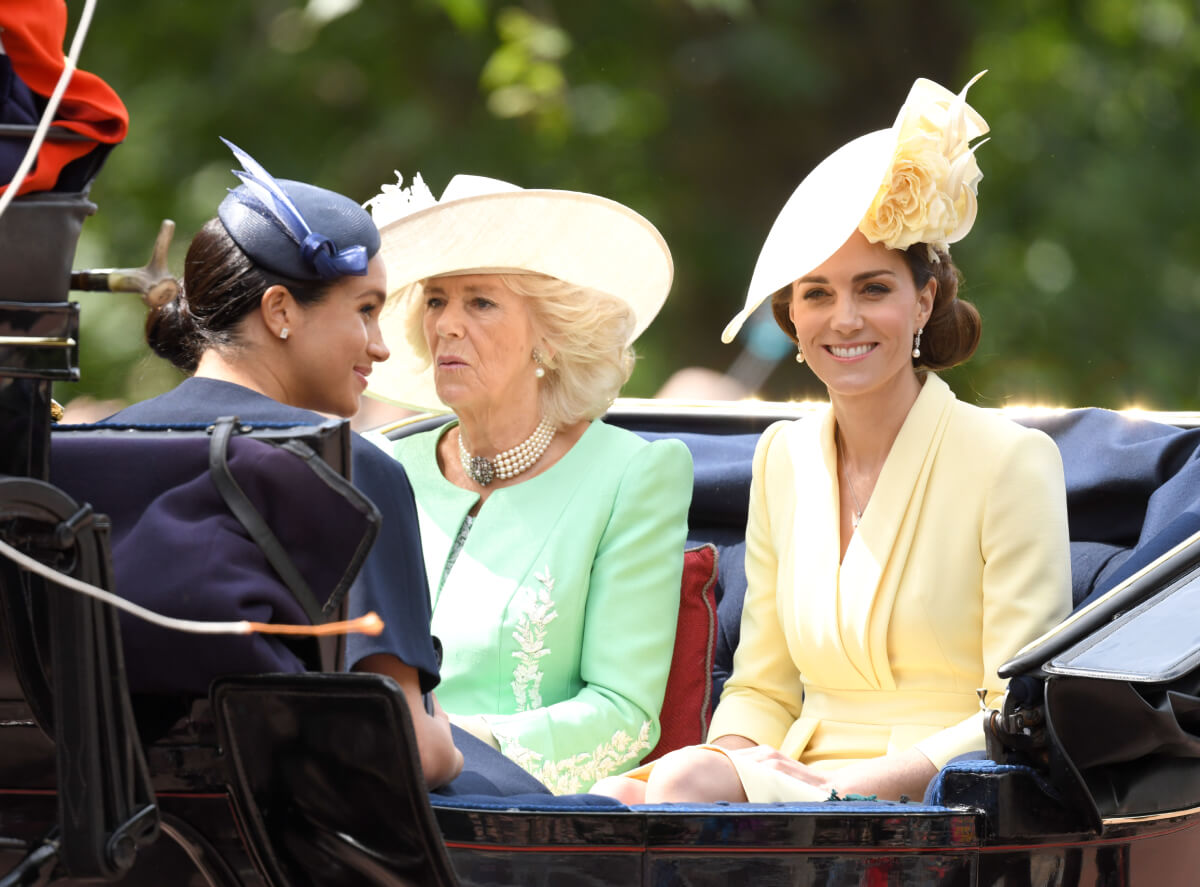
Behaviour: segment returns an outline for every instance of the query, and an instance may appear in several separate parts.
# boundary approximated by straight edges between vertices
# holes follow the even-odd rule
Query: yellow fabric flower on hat
[[[966,101],[966,92],[983,72],[979,73],[956,95],[930,80],[921,79],[915,82],[893,128],[897,133],[897,147],[892,167],[859,227],[870,242],[879,242],[899,250],[921,242],[944,248],[968,234],[977,214],[977,187],[983,176],[975,159],[972,140],[988,132],[988,124]]]

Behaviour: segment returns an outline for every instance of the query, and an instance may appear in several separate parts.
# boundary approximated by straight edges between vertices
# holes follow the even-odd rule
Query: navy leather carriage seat
[[[1200,529],[1200,428],[1185,429],[1095,408],[1074,410],[1022,421],[1049,434],[1060,448],[1066,476],[1072,560],[1073,597],[1076,608],[1113,587]]]
[[[314,617],[296,598],[243,525],[231,512],[210,475],[210,435],[203,431],[162,433],[78,429],[53,432],[51,452],[51,481],[112,520],[111,541],[116,590],[122,597],[168,616],[198,620],[309,623]],[[345,480],[289,450],[251,437],[234,437],[228,442],[227,461],[233,477],[288,554],[319,606],[335,610],[373,540],[377,513]],[[216,675],[298,671],[320,666],[316,643],[309,639],[291,645],[263,636],[196,635],[169,630],[121,613],[121,626],[131,693],[161,695],[205,695]]]

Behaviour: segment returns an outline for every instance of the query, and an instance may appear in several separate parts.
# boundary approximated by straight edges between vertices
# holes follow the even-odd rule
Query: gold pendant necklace
[[[840,434],[837,434],[836,440],[839,457],[839,461],[841,465],[841,472],[845,480],[846,486],[851,496],[854,506],[852,517],[852,527],[856,530],[862,518],[863,508],[860,504],[852,483],[850,479],[848,467],[841,442]]]

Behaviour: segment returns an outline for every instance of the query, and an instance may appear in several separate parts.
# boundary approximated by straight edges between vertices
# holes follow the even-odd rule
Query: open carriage
[[[1019,416],[1047,430],[1061,446],[1067,470],[1077,599],[1098,598],[1005,668],[1015,681],[1007,710],[990,722],[989,760],[952,765],[939,776],[929,803],[840,800],[808,805],[623,807],[467,798],[430,800],[422,788],[409,716],[397,687],[384,677],[336,674],[337,648],[306,649],[313,672],[301,675],[230,675],[201,692],[131,696],[119,624],[111,607],[69,591],[5,555],[0,567],[0,885],[113,881],[129,884],[724,884],[736,876],[772,884],[1191,884],[1200,858],[1200,712],[1194,603],[1200,566],[1197,448],[1200,416],[1129,417],[1098,410]],[[43,565],[121,594],[140,582],[172,582],[171,563],[135,568],[139,519],[188,486],[185,510],[194,506],[312,620],[324,619],[327,600],[305,600],[298,587],[343,589],[372,533],[372,511],[346,485],[346,427],[249,428],[233,422],[197,429],[51,433],[50,383],[77,376],[78,307],[66,302],[75,237],[91,204],[79,196],[19,201],[0,223],[0,239],[30,245],[19,268],[0,269],[7,283],[0,315],[0,542]],[[737,624],[737,562],[754,440],[771,420],[804,414],[796,405],[678,405],[618,403],[609,420],[645,435],[681,437],[693,452],[696,469],[689,561],[667,715],[681,740],[699,738],[712,701],[710,677],[720,633]],[[344,508],[345,537],[313,545],[313,525],[291,526],[286,516]],[[386,431],[393,438],[441,420],[432,417]]]

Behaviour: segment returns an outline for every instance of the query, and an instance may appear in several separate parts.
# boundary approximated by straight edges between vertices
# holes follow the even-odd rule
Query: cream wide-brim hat
[[[724,344],[732,341],[748,317],[772,294],[822,264],[840,248],[857,228],[871,205],[890,168],[895,151],[897,133],[888,129],[869,133],[848,143],[823,160],[797,187],[779,214],[769,232],[753,272],[745,306],[726,326],[721,337]]]
[[[380,322],[392,357],[372,370],[367,393],[382,400],[419,409],[447,410],[436,394],[432,366],[413,350],[404,326],[414,283],[433,277],[477,273],[539,273],[603,292],[629,304],[635,321],[628,343],[644,332],[666,300],[674,276],[670,250],[658,230],[644,217],[616,201],[583,192],[526,189],[491,178],[456,174],[438,201],[432,203],[407,188],[400,208],[384,199],[372,206],[381,236],[380,252],[386,264],[389,291],[402,297],[387,305]]]
[[[724,328],[722,342],[731,343],[748,317],[772,294],[820,266],[835,253],[861,225],[891,172],[902,138],[916,124],[945,138],[944,149],[961,158],[971,140],[989,131],[985,120],[966,103],[967,90],[984,72],[979,73],[957,95],[924,77],[915,81],[892,127],[862,135],[839,148],[812,170],[796,188],[773,223],[756,262],[745,305]],[[969,213],[944,240],[951,243],[966,235],[974,221],[973,193]]]

